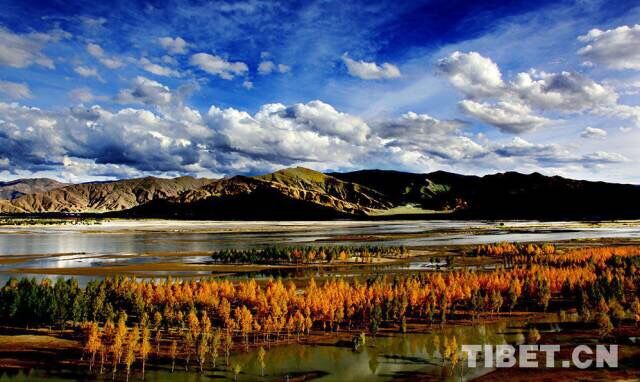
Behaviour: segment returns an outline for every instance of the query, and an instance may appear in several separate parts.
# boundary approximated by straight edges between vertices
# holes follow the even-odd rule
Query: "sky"
[[[69,182],[104,180],[153,175],[167,177],[186,175],[213,177],[264,173],[291,166],[303,166],[322,171],[345,171],[375,168],[425,173],[440,170],[479,175],[506,171],[533,172],[583,179],[640,184],[640,2],[583,0],[571,1],[275,1],[120,1],[100,2],[77,0],[41,1],[0,0],[0,157],[0,181],[28,177],[49,177]]]

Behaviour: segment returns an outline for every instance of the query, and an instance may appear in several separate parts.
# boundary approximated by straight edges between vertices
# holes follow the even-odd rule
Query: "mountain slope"
[[[11,201],[0,201],[0,212],[7,213],[45,213],[49,212],[64,213],[95,213],[126,210],[159,198],[167,198],[177,196],[188,190],[200,187],[211,182],[211,179],[198,179],[191,177],[181,177],[173,179],[148,177],[142,178],[108,182],[87,183],[68,186],[48,191],[22,196]]]
[[[319,172],[302,168],[291,168],[260,176],[252,177],[238,176],[213,182],[198,189],[190,190],[177,197],[154,201],[125,213],[129,216],[159,216],[166,215],[176,217],[227,219],[320,219],[367,215],[374,210],[391,208],[393,204],[385,200],[385,196],[375,191],[354,183],[343,181]]]
[[[59,182],[55,180],[47,178],[33,178],[31,179],[20,179],[4,182],[0,182],[0,199],[10,200],[15,199],[23,195],[31,194],[50,190],[66,186],[67,184]]]
[[[365,170],[332,175],[341,179],[359,183],[385,194],[395,203],[419,205],[423,208],[443,211],[452,210],[455,217],[480,218],[515,218],[568,219],[635,218],[640,217],[640,186],[576,180],[568,179],[558,176],[548,177],[538,173],[524,174],[509,172],[483,176],[468,176],[440,171],[427,174],[416,174],[378,170]]]

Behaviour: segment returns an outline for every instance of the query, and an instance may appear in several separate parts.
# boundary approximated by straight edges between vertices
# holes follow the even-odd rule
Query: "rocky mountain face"
[[[304,219],[367,218],[378,216],[398,217],[410,210],[413,217],[468,218],[577,219],[640,218],[640,186],[572,180],[560,177],[549,177],[538,174],[501,173],[482,177],[461,175],[442,171],[425,174],[417,174],[394,171],[372,170],[325,174],[304,168],[296,167],[254,177],[240,176],[216,180],[185,177],[166,179],[152,177],[109,182],[72,185],[21,196],[12,200],[0,200],[0,213],[11,214],[38,213],[104,213],[108,216],[210,219]]]
[[[215,181],[198,189],[191,190],[175,198],[158,200],[128,212],[131,216],[160,216],[164,214],[194,218],[239,219],[276,219],[333,218],[366,215],[373,210],[391,208],[392,204],[379,192],[351,182],[346,182],[325,174],[304,168],[291,168],[256,177],[237,176]]]
[[[68,185],[49,178],[33,178],[31,179],[20,179],[4,182],[0,182],[0,199],[7,200],[12,200],[24,195],[48,191]]]
[[[156,199],[176,197],[188,190],[198,188],[211,182],[211,179],[198,179],[191,177],[181,177],[173,179],[167,179],[151,177],[107,182],[86,183],[67,186],[51,190],[22,196],[10,201],[0,201],[0,212],[5,213],[99,213],[126,210]]]

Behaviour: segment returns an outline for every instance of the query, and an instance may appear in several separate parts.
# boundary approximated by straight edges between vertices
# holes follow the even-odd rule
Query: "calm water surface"
[[[455,337],[458,344],[517,344],[524,343],[527,323],[521,319],[487,324],[441,328],[435,325],[429,333],[414,333],[376,338],[374,347],[370,345],[362,352],[354,352],[347,346],[294,344],[273,346],[267,350],[265,376],[261,377],[255,350],[232,355],[230,362],[233,366],[236,362],[242,366],[242,373],[238,376],[238,381],[283,381],[287,375],[291,377],[304,375],[314,376],[313,381],[389,381],[397,378],[415,374],[436,380],[453,381],[460,381],[460,371],[459,367],[454,376],[442,368],[442,360],[440,350],[444,344],[445,337],[451,339]],[[229,370],[207,371],[202,375],[194,371],[196,366],[192,361],[190,373],[184,371],[182,361],[177,361],[175,372],[171,374],[169,365],[146,372],[146,381],[186,381],[233,380],[233,375]],[[63,381],[82,380],[76,373],[66,370],[33,370],[10,376],[5,374],[4,379],[13,381],[22,380],[37,380],[41,378]],[[490,369],[478,368],[471,371],[464,370],[464,380],[487,373]],[[541,332],[549,330],[559,330],[559,325],[547,322],[538,322],[536,325]],[[140,375],[133,375],[133,380],[140,380]],[[112,380],[109,374],[104,380]]]
[[[505,222],[483,221],[401,221],[379,222],[343,221],[327,222],[229,222],[117,221],[95,226],[5,227],[0,227],[0,256],[51,255],[12,264],[0,264],[0,284],[11,276],[32,275],[12,271],[15,267],[26,268],[68,268],[164,262],[203,263],[210,261],[209,256],[202,253],[231,248],[257,248],[273,245],[329,245],[333,244],[350,245],[364,244],[356,238],[368,238],[365,244],[418,246],[427,247],[431,246],[488,243],[504,241],[540,241],[555,242],[563,240],[609,238],[640,238],[640,225],[639,221],[601,224],[562,222],[511,221]],[[322,270],[305,270],[304,275],[297,271],[254,275],[258,277],[282,276],[308,277],[310,271],[315,276],[322,276]],[[408,270],[425,270],[425,262],[401,265]],[[207,276],[208,272],[192,271],[187,276]],[[167,272],[158,272],[158,277],[165,277]],[[79,277],[82,283],[91,277]],[[161,256],[171,252],[175,256]],[[323,272],[334,272],[330,269]]]

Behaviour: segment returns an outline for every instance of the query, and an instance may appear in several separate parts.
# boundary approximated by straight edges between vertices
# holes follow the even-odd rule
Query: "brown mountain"
[[[46,178],[33,178],[31,179],[20,179],[4,182],[0,182],[0,199],[12,200],[24,195],[48,191],[68,185],[66,183],[62,183],[52,179]]]
[[[441,171],[425,174],[417,174],[394,171],[374,170],[326,174],[299,167],[253,177],[239,176],[217,180],[184,177],[172,179],[148,178],[74,185],[0,202],[0,213],[108,213],[107,216],[212,219],[317,219],[391,217],[446,218],[502,219],[513,218],[542,219],[587,219],[640,218],[640,186],[576,180],[532,174],[509,172],[480,177],[455,174]]]
[[[278,171],[273,173],[254,177],[236,176],[231,178],[215,181],[198,189],[190,190],[175,198],[160,199],[126,212],[130,216],[174,216],[196,218],[236,219],[303,219],[332,218],[354,216],[363,216],[376,210],[384,210],[392,207],[383,194],[355,183],[343,181],[328,175],[308,169],[298,167]]]
[[[0,212],[5,213],[99,213],[126,210],[159,198],[169,198],[178,196],[186,191],[200,187],[211,182],[211,179],[199,179],[187,176],[171,179],[149,177],[117,181],[76,184],[43,192],[22,196],[10,201],[0,201]]]

